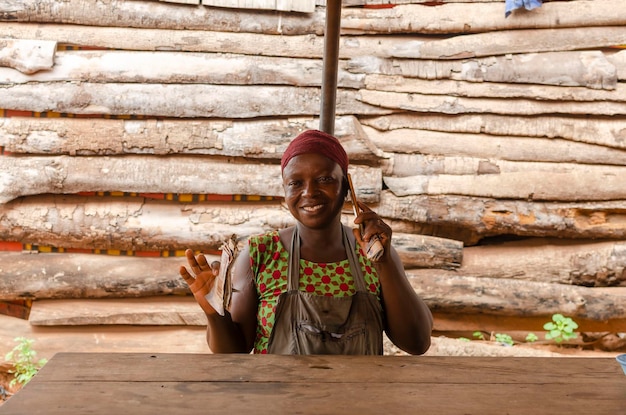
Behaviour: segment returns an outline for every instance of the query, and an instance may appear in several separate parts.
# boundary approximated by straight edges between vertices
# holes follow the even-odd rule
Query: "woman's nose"
[[[317,194],[319,190],[317,182],[313,181],[309,181],[311,182],[305,182],[304,188],[303,190],[303,194],[307,196],[312,196]]]

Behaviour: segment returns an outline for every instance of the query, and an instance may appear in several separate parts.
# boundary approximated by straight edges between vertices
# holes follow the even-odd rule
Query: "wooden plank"
[[[525,414],[539,402],[558,412],[583,412],[619,413],[624,410],[621,385],[614,379],[613,383],[599,385],[591,392],[588,386],[579,385],[575,388],[570,385],[499,385],[496,393],[485,385],[425,384],[416,389],[415,384],[388,384],[384,383],[360,384],[316,384],[314,389],[310,385],[294,384],[255,383],[211,382],[136,382],[130,383],[113,381],[97,382],[63,382],[29,386],[22,391],[19,405],[17,399],[8,401],[3,408],[5,414],[41,413],[41,408],[46,408],[45,413],[66,415],[73,413],[109,414],[113,412],[122,412],[132,405],[137,405],[136,414],[151,414],[158,410],[173,414],[194,412],[194,408],[206,408],[206,396],[223,396],[213,401],[211,412],[217,414],[242,413],[254,406],[258,414],[271,414],[281,411],[305,414],[330,414],[340,412],[357,411],[361,414],[405,414],[419,406],[425,413],[460,412],[472,408],[478,413],[486,413],[495,406],[512,408],[507,412],[512,415]],[[155,390],[173,396],[156,404]],[[328,411],[328,404],[318,398],[320,394],[334,400],[332,411]],[[284,399],[285,396],[299,396],[298,401]],[[67,397],[67,390],[72,390],[73,399]],[[231,391],[230,396],[223,397],[225,389]],[[393,400],[393,406],[387,401],[391,396]],[[184,390],[184,394],[172,392]],[[103,400],[107,402],[106,406],[101,405]],[[454,400],[449,399],[452,393]]]
[[[622,81],[626,80],[626,51],[623,50],[618,52],[607,55],[607,60],[612,63],[616,67],[618,79]]]
[[[214,194],[221,195],[252,195],[282,197],[284,193],[281,173],[279,164],[261,164],[239,163],[221,159],[206,159],[200,160],[194,157],[174,156],[163,158],[148,158],[137,155],[131,155],[123,157],[81,157],[61,156],[39,157],[0,157],[0,170],[5,178],[0,185],[0,204],[22,196],[50,193],[104,192],[108,191],[150,193]],[[357,193],[364,201],[377,202],[382,186],[382,171],[378,168],[352,164],[349,169],[354,177],[358,177]],[[199,164],[206,167],[199,169]]]
[[[477,167],[484,163],[495,163],[499,160],[521,161],[526,162],[567,163],[626,166],[626,151],[613,148],[572,141],[567,139],[502,135],[493,135],[486,133],[470,133],[435,131],[424,129],[403,128],[381,131],[364,125],[362,129],[375,146],[386,153],[392,153],[392,168],[385,171],[385,175],[407,176],[422,171],[430,174],[453,173],[461,174],[478,171]]]
[[[493,114],[472,114],[450,115],[419,113],[405,113],[403,114],[391,114],[384,117],[374,118],[361,118],[360,122],[381,131],[392,131],[398,129],[412,129],[444,132],[477,133],[511,137],[560,138],[577,142],[581,142],[622,149],[626,149],[626,121],[621,118],[598,118],[546,115],[528,117],[520,116],[513,117]],[[372,130],[366,130],[367,134],[379,146],[383,149],[382,145],[387,139],[392,140],[393,135],[385,136],[383,140],[376,140]],[[402,139],[409,140],[408,134]],[[506,152],[506,147],[501,150]]]
[[[188,118],[192,117],[211,118],[257,118],[264,117],[313,116],[319,114],[320,89],[311,87],[272,86],[254,85],[245,86],[229,85],[185,84],[159,84],[83,83],[77,84],[55,83],[49,84],[30,84],[0,85],[0,108],[7,109],[43,112],[47,111],[77,114],[85,114],[142,115],[160,117]],[[361,101],[357,91],[341,89],[337,92],[336,115],[350,115],[363,114],[378,115],[387,114],[393,111],[367,104]],[[11,93],[1,92],[11,88]]]
[[[203,6],[226,7],[244,9],[276,10],[309,13],[314,13],[316,4],[315,0],[283,0],[279,1],[273,0],[255,0],[251,1],[241,0],[202,0]]]
[[[192,296],[162,296],[158,297],[114,299],[84,299],[60,300],[40,300],[34,301],[29,321],[32,326],[75,326],[98,325],[169,326],[206,326],[207,322],[205,315]],[[177,271],[173,267],[172,272]]]
[[[473,374],[480,370],[480,382],[515,385],[552,384],[579,386],[596,379],[603,385],[619,378],[620,370],[614,359],[538,358],[483,358],[462,359],[451,357],[427,357],[397,356],[392,358],[381,356],[286,356],[271,355],[263,356],[228,354],[179,354],[91,353],[59,353],[38,374],[37,383],[70,382],[80,379],[85,382],[99,382],[112,379],[122,382],[146,382],[145,371],[152,372],[154,381],[173,382],[225,382],[333,385],[339,387],[343,382],[364,386],[383,383],[391,385],[409,384],[419,388],[428,384],[473,384],[477,381]],[[85,374],[84,367],[94,367],[92,371]],[[180,371],[181,366],[191,368],[187,371]],[[267,371],[254,369],[258,367],[266,367]]]
[[[595,116],[610,115],[626,115],[626,102],[607,102],[543,101],[528,99],[470,98],[441,95],[430,95],[414,93],[402,93],[367,90],[359,90],[361,102],[374,106],[396,110],[411,111],[421,113],[463,114],[486,113],[504,115],[529,116],[534,115],[591,115]]]
[[[168,155],[173,154],[197,154],[232,157],[244,157],[248,159],[279,160],[290,141],[305,129],[319,129],[319,119],[314,117],[258,120],[192,120],[152,119],[140,120],[106,119],[11,117],[0,119],[0,146],[12,153],[86,155],[99,156],[130,154]],[[385,156],[369,139],[363,132],[357,119],[353,116],[340,116],[335,119],[335,135],[340,141],[353,164],[364,162],[375,166]]]
[[[56,54],[54,68],[51,61],[48,71],[25,75],[7,68],[0,68],[0,83],[53,82],[149,83],[160,83],[164,84],[189,83],[235,85],[268,85],[321,86],[323,67],[323,60],[296,58],[189,52],[163,51],[154,52],[146,51],[61,51]],[[351,73],[339,67],[337,85],[344,88],[362,88],[364,75]]]
[[[0,67],[6,67],[13,68],[24,74],[33,74],[40,71],[53,68],[57,43],[53,41],[22,39],[12,39],[0,38]]]

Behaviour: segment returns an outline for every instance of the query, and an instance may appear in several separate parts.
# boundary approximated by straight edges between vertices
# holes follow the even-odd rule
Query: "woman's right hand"
[[[189,287],[195,299],[202,309],[207,315],[215,314],[216,310],[206,301],[206,296],[212,288],[219,273],[220,265],[220,261],[214,261],[209,265],[205,255],[201,254],[194,256],[194,252],[190,249],[186,249],[185,253],[190,270],[183,266],[180,267],[179,272],[181,276],[185,281]]]

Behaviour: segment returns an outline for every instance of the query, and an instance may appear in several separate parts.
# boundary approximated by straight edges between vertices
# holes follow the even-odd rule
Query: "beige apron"
[[[354,296],[338,298],[314,295],[299,290],[300,266],[300,240],[298,231],[295,227],[289,253],[288,280],[287,291],[279,296],[275,314],[275,323],[269,341],[268,352],[275,354],[326,354],[379,355],[383,354],[382,335],[383,328],[382,315],[382,308],[377,296],[368,292],[360,265],[355,250],[355,240],[350,229],[342,225],[342,236],[357,291]]]

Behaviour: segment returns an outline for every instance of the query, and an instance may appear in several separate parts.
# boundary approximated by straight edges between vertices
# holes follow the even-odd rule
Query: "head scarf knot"
[[[337,138],[324,132],[317,130],[307,130],[298,135],[288,146],[281,159],[281,172],[293,157],[307,153],[314,153],[322,155],[336,162],[341,168],[344,174],[347,174],[349,159],[345,150]]]

